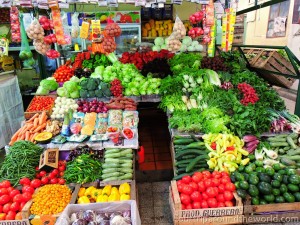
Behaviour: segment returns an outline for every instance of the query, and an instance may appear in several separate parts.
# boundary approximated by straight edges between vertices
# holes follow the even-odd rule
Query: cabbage
[[[161,47],[161,49],[165,49],[166,50],[167,49],[167,45],[165,44],[164,43]]]
[[[155,38],[154,42],[156,46],[160,46],[164,44],[164,39],[162,37],[159,37]]]
[[[94,74],[101,75],[102,75],[105,69],[106,68],[102,65],[96,67],[94,72],[96,73]]]
[[[195,46],[196,51],[203,51],[203,47],[200,43],[199,45]]]
[[[61,87],[57,89],[57,94],[61,97],[68,97],[68,93],[66,89],[63,87]]]
[[[216,85],[217,86],[221,86],[221,82],[219,76],[214,70],[206,69],[205,71],[209,78],[209,82],[212,84]]]
[[[81,97],[80,96],[79,90],[77,90],[75,91],[70,93],[70,97],[74,99],[77,98]]]
[[[193,41],[192,44],[192,46],[196,46],[200,44],[199,43],[198,41]]]
[[[186,49],[190,52],[196,51],[195,50],[194,46],[190,46]]]
[[[180,52],[185,52],[187,50],[187,46],[184,44],[182,44],[180,48]]]
[[[193,42],[191,37],[187,36],[183,38],[182,43],[187,46],[190,46],[192,43]]]
[[[43,86],[39,86],[36,92],[37,95],[48,95],[49,94],[49,90],[44,88]]]
[[[57,89],[59,86],[57,82],[55,80],[51,79],[45,79],[40,82],[40,86],[41,86],[45,89],[50,90],[48,91],[53,91]]]
[[[80,81],[80,79],[78,77],[74,76],[70,79],[70,81],[79,83]]]
[[[79,89],[78,83],[73,81],[68,81],[66,82],[65,82],[63,86],[67,91],[69,93],[76,91]]]
[[[160,46],[154,45],[152,48],[153,51],[158,51],[158,53],[161,49]]]

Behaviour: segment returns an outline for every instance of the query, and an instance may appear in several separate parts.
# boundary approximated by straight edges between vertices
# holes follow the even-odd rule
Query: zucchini
[[[294,142],[292,138],[289,136],[286,138],[288,144],[294,149],[298,148],[297,147]]]
[[[120,166],[118,167],[127,168],[132,168],[133,167],[132,163],[123,163],[118,165]]]
[[[201,166],[201,168],[206,166],[207,164],[206,160],[202,160],[204,161],[199,161],[197,164],[197,166]],[[181,168],[185,168],[190,164],[188,163],[184,163],[182,164],[176,165],[176,167]]]
[[[193,159],[198,156],[193,154],[191,155],[185,155],[180,158],[184,159]]]
[[[202,141],[193,134],[191,134],[192,139],[196,142]]]
[[[119,172],[120,169],[118,168],[106,168],[102,170],[102,174],[106,174],[115,172]]]
[[[119,171],[120,172],[125,174],[128,173],[133,173],[133,169],[131,168],[120,168]]]
[[[122,150],[120,149],[106,149],[105,152],[105,154],[116,153],[118,153]]]
[[[112,163],[120,163],[120,160],[119,159],[111,158],[106,158],[105,161],[105,163],[111,162]]]
[[[175,134],[174,139],[189,139],[192,137],[190,136],[184,136],[176,135]]]
[[[133,164],[133,160],[129,159],[119,159],[120,164],[121,163],[124,163]]]
[[[192,171],[192,170],[195,166],[200,160],[205,159],[205,155],[200,155],[202,156],[197,156],[196,158],[191,161],[190,162],[186,168],[186,172],[188,172]]]
[[[117,177],[110,177],[108,178],[102,180],[104,181],[114,181],[121,180]]]
[[[194,142],[190,144],[189,144],[182,149],[193,149],[198,148],[196,149],[201,148],[199,149],[203,148],[204,145],[205,147],[205,143],[203,142]]]
[[[269,142],[285,142],[286,140],[286,138],[285,138],[271,137],[267,139]]]
[[[132,173],[125,173],[124,175],[120,176],[119,177],[120,180],[128,180],[132,179],[133,175]]]
[[[269,142],[270,146],[273,147],[278,147],[285,146],[286,147],[290,145],[285,141],[286,142]]]
[[[176,145],[182,145],[189,144],[195,142],[194,139],[190,138],[186,138],[182,139],[177,139],[172,142]]]
[[[202,155],[206,155],[208,158],[208,155],[209,151],[202,150],[198,150],[194,149],[195,150],[188,150],[179,152],[175,154],[175,158],[178,159],[183,156],[186,155],[191,154]]]
[[[290,159],[285,156],[286,157],[281,157],[280,162],[285,165],[287,166],[291,166],[296,165],[296,162]]]
[[[111,172],[113,173],[103,174],[102,175],[102,179],[105,179],[111,177],[116,177],[120,176],[120,172]]]
[[[191,162],[191,159],[187,159],[183,160],[177,160],[175,164],[177,166],[181,164],[186,164],[187,162],[187,164]]]
[[[118,168],[120,164],[118,163],[103,163],[102,166],[103,169],[108,168]]]

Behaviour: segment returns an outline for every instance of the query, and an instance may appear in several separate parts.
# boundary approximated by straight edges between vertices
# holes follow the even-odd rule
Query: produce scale
[[[21,109],[21,93],[18,85],[19,75],[5,81],[9,87],[3,88],[5,94],[0,91],[1,107],[6,124],[0,131],[6,133],[0,141],[5,143],[5,155],[0,165],[0,224],[54,225],[141,225],[146,223],[139,211],[138,181],[137,174],[142,164],[147,162],[141,136],[142,123],[141,111],[145,105],[152,104],[165,114],[171,139],[169,144],[173,171],[167,196],[173,225],[220,224],[250,224],[256,221],[278,222],[291,217],[300,220],[300,121],[299,106],[296,105],[295,114],[287,109],[284,101],[275,89],[275,85],[289,88],[300,75],[300,62],[288,47],[270,47],[234,45],[235,25],[238,18],[237,1],[226,1],[223,7],[222,15],[218,17],[213,0],[191,2],[198,6],[190,12],[187,21],[180,18],[181,13],[172,14],[174,6],[183,4],[181,0],[151,4],[145,1],[125,2],[135,4],[141,11],[113,11],[97,10],[93,13],[86,13],[77,7],[87,4],[96,7],[118,7],[118,1],[82,0],[78,2],[69,0],[23,1],[0,0],[0,22],[10,27],[6,35],[1,36],[0,69],[5,74],[21,70],[30,74],[39,71],[41,76],[25,87],[27,96],[31,96],[29,104],[24,103],[25,110]]]

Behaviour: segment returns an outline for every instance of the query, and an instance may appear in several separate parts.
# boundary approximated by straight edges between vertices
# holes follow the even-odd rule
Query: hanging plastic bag
[[[26,30],[26,32],[29,38],[33,40],[43,40],[44,38],[44,30],[37,19],[35,18],[31,24],[30,24]]]
[[[114,21],[110,19],[106,20],[108,21],[108,23],[104,30],[107,36],[113,37],[117,37],[121,35],[121,29],[119,25],[115,23],[114,22]]]
[[[79,35],[80,29],[79,24],[79,20],[78,18],[79,14],[80,13],[76,12],[72,15],[71,21],[72,25],[71,30],[71,37],[73,38],[77,38]]]
[[[51,46],[46,44],[43,40],[34,40],[33,43],[34,46],[36,51],[41,54],[44,55],[46,55],[47,51],[51,48]]]
[[[177,15],[175,21],[173,28],[173,30],[170,36],[169,35],[169,39],[174,39],[179,40],[186,36],[186,31],[185,27],[183,23]]]
[[[35,63],[34,59],[32,58],[33,56],[32,52],[31,52],[27,37],[26,32],[24,26],[23,20],[23,16],[21,13],[20,17],[20,21],[21,39],[21,50],[19,54],[19,57],[23,62],[24,60],[23,64],[25,68],[29,68],[33,66]]]
[[[110,53],[114,52],[116,49],[116,44],[114,38],[109,36],[105,36],[103,42],[101,44],[101,53],[107,54]]]
[[[21,33],[20,28],[19,13],[18,8],[14,6],[13,5],[10,9],[10,14],[11,32],[11,38],[12,42],[20,43],[21,41]]]
[[[64,31],[61,18],[60,10],[58,9],[52,9],[51,11],[52,13],[54,28],[56,36],[57,42],[57,44],[62,45],[68,44],[67,43],[66,39],[65,41]]]

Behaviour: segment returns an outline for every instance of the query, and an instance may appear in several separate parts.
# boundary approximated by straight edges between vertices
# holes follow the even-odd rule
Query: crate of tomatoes
[[[27,120],[34,116],[37,113],[42,113],[44,110],[49,118],[50,117],[52,113],[52,109],[54,105],[55,99],[57,97],[53,96],[34,96],[28,107],[24,113],[25,119]]]
[[[241,224],[243,221],[243,206],[241,198],[235,193],[235,186],[231,181],[228,173],[215,171],[213,172],[203,171],[201,172],[196,172],[191,176],[183,176],[182,179],[175,181],[171,181],[169,200],[174,223],[176,225],[212,224],[210,225],[219,224]]]

